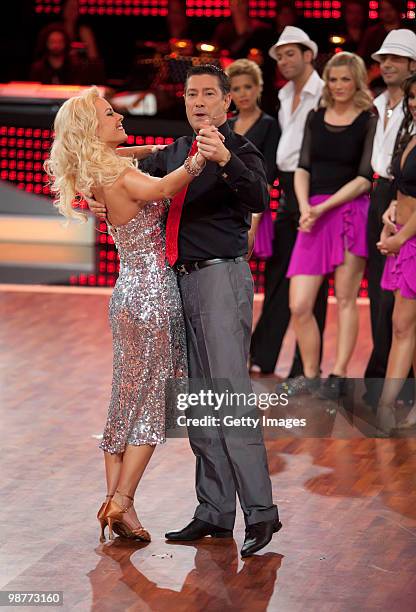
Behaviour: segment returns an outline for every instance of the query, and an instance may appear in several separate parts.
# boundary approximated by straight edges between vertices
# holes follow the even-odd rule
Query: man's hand
[[[107,210],[105,205],[91,198],[85,197],[87,196],[83,196],[93,214],[99,218],[99,219],[106,220],[107,218]]]
[[[208,161],[212,161],[224,165],[229,161],[231,154],[229,150],[224,146],[223,141],[224,139],[215,126],[209,126],[205,128],[202,128],[196,138],[198,145],[198,152]]]
[[[382,217],[383,224],[389,229],[390,235],[396,233],[397,229],[395,224],[396,220],[396,216],[397,200],[393,200],[386,211],[384,213]]]

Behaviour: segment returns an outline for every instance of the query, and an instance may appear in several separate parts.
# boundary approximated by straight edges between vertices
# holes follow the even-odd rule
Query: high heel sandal
[[[105,515],[107,507],[110,502],[110,501],[113,496],[113,494],[109,495],[106,495],[106,500],[109,500],[104,502],[103,502],[97,514],[97,518],[100,523],[101,527],[100,542],[104,542],[106,541],[105,534],[105,527],[106,527],[108,523],[107,519]]]
[[[142,527],[132,528],[128,527],[123,521],[123,514],[127,512],[133,504],[134,498],[126,494],[123,494],[117,491],[122,497],[126,497],[132,502],[129,506],[121,507],[118,503],[113,500],[110,500],[106,508],[105,515],[105,519],[107,520],[109,529],[109,538],[114,539],[113,531],[122,537],[129,539],[136,539],[146,542],[151,542],[151,537],[149,532]]]

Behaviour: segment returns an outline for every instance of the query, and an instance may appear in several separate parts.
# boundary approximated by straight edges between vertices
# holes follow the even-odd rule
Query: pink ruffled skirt
[[[416,299],[416,236],[413,236],[403,244],[397,256],[393,256],[387,257],[381,281],[381,287],[386,290],[393,291],[398,290],[403,297],[409,299]],[[400,230],[402,225],[397,224],[397,229]]]
[[[298,231],[296,242],[292,254],[287,273],[287,277],[298,275],[326,275],[331,273],[344,262],[345,250],[364,258],[368,258],[367,231],[367,220],[370,201],[367,193],[330,210],[317,219],[310,233]],[[315,206],[325,201],[331,196],[319,194],[311,197],[309,201],[311,206]]]

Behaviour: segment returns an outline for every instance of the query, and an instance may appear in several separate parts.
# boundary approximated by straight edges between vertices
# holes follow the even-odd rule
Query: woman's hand
[[[300,213],[299,224],[299,228],[301,231],[309,218],[309,214],[310,208],[309,204],[305,204],[300,206]]]
[[[206,164],[206,160],[200,152],[198,151],[195,155],[195,160],[197,164],[200,168],[203,168]]]
[[[299,227],[300,230],[306,232],[310,232],[312,229],[318,218],[324,214],[325,210],[324,206],[322,204],[314,206],[309,206],[309,211],[306,217],[302,211]]]
[[[107,219],[107,210],[105,205],[91,198],[84,196],[83,197],[88,205],[88,206],[94,215],[100,219],[105,220]]]
[[[396,220],[397,200],[393,200],[386,211],[384,213],[382,217],[383,224],[388,228],[391,234],[397,233],[397,229],[395,224]]]
[[[390,256],[396,255],[400,250],[401,246],[403,245],[403,241],[401,238],[400,233],[396,233],[396,227],[393,234],[391,230],[386,224],[382,231],[380,237],[380,241],[377,243],[377,247],[383,255]]]

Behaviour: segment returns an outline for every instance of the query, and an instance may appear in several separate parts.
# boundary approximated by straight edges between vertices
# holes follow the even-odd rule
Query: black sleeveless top
[[[325,108],[310,111],[307,117],[298,167],[307,170],[310,175],[310,195],[323,194],[333,194],[344,185],[358,176],[362,176],[372,182],[373,173],[371,161],[373,142],[377,121],[376,117],[369,111],[362,111],[351,124],[344,126],[335,126],[324,122]]]
[[[402,168],[401,167],[401,162],[403,155],[394,157],[392,164],[392,170],[394,178],[394,187],[404,195],[416,197],[416,147],[413,147],[407,155]]]

